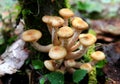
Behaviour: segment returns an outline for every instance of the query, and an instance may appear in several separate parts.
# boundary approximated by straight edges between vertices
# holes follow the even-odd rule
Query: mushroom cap
[[[67,52],[65,48],[61,46],[54,46],[50,49],[49,53],[49,57],[52,59],[55,59],[56,60],[64,58],[67,54]]]
[[[74,15],[73,11],[67,8],[63,8],[59,10],[59,14],[63,17],[65,18],[69,18],[73,16],[74,16]]]
[[[93,52],[91,55],[91,58],[94,60],[99,61],[105,59],[105,54],[101,51],[95,51],[97,52]]]
[[[59,29],[57,33],[59,37],[64,38],[70,38],[74,33],[73,29],[67,26],[66,26],[59,28]]]
[[[45,60],[44,63],[45,67],[50,71],[54,71],[55,69],[55,68],[53,64],[53,60]]]
[[[80,34],[79,36],[79,40],[81,44],[85,46],[89,46],[95,43],[97,39],[93,34]]]
[[[74,59],[69,59],[65,61],[65,66],[72,67],[73,67],[77,64],[76,63]]]
[[[93,68],[91,64],[89,63],[84,63],[79,67],[82,69],[87,70],[87,72],[90,72]]]
[[[46,15],[42,17],[42,21],[45,23],[50,24],[50,22],[49,21],[52,16]]]
[[[52,16],[49,20],[49,23],[54,27],[58,27],[63,26],[64,22],[64,20],[60,17],[56,16]]]
[[[38,30],[34,29],[31,29],[27,30],[23,32],[21,37],[24,41],[29,42],[33,42],[38,40],[42,37],[42,33]]]
[[[88,24],[81,18],[79,17],[75,17],[71,20],[73,21],[71,22],[73,27],[76,29],[80,30],[84,30],[88,28]]]

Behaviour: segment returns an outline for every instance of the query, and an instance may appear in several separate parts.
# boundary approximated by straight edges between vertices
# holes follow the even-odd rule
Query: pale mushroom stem
[[[74,51],[78,49],[80,47],[81,43],[78,41],[79,42],[75,42],[77,43],[71,47],[70,50],[70,51]]]
[[[37,42],[32,42],[31,45],[37,50],[41,52],[50,52],[48,51],[52,48],[50,47],[53,47],[53,44],[50,44],[45,46],[41,45]]]
[[[64,26],[68,26],[68,18],[64,18]]]
[[[65,47],[66,48],[67,47],[68,39],[62,39],[61,37],[60,42],[61,40],[61,46]]]
[[[88,47],[83,46],[83,48],[73,52],[69,52],[65,58],[66,59],[78,59],[82,57],[83,55],[84,54],[85,54],[88,48]]]
[[[52,41],[53,45],[59,45],[60,43],[58,39],[57,33],[58,29],[59,28],[52,28]]]
[[[78,39],[79,35],[81,32],[82,31],[78,31],[76,29],[74,34],[68,43],[67,48],[68,52],[69,50],[75,43]]]
[[[51,35],[52,35],[52,26],[49,24],[47,24],[48,30]]]

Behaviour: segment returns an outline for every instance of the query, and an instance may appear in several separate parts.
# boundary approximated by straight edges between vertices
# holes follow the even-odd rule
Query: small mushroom
[[[105,59],[105,54],[101,51],[97,51],[93,52],[90,56],[93,60],[91,62],[92,65],[95,65],[97,62]]]
[[[63,26],[64,22],[64,21],[61,17],[55,16],[51,18],[50,21],[50,22],[52,26],[52,43],[55,45],[59,45],[60,44],[58,40],[57,32],[59,27]]]
[[[55,65],[53,61],[54,60],[45,60],[44,63],[45,67],[50,71],[55,71],[55,66],[53,65]]]
[[[59,14],[64,18],[65,22],[65,26],[68,26],[68,20],[69,18],[74,16],[74,15],[73,11],[67,8],[63,8],[59,10]]]
[[[52,59],[57,60],[63,59],[67,54],[67,52],[65,48],[61,46],[54,46],[50,49],[49,53],[49,57]]]
[[[97,38],[92,34],[88,34],[90,33],[86,34],[80,34],[79,36],[79,40],[82,45],[88,47],[86,46],[91,46],[92,45],[96,42]]]
[[[31,29],[27,30],[23,32],[21,37],[23,41],[24,40],[26,42],[31,42],[31,43],[35,49],[37,49],[39,51],[44,52],[48,52],[53,45],[51,44],[45,46],[41,45],[38,43],[36,42],[42,37],[42,33],[38,30],[34,29]]]
[[[89,63],[84,63],[80,66],[80,70],[81,69],[87,70],[88,74],[91,70],[92,71],[93,68],[91,64]]]
[[[51,35],[52,33],[52,26],[50,22],[50,20],[52,17],[53,16],[46,15],[42,17],[42,21],[47,24],[48,29],[50,33]]]
[[[72,28],[68,27],[69,26],[65,26],[60,28],[59,29],[57,33],[58,37],[60,37],[61,45],[62,47],[63,45],[66,49],[68,41],[68,40],[71,36],[72,38],[73,33],[74,33]]]
[[[82,31],[88,28],[88,25],[85,21],[78,17],[74,17],[72,21],[72,25],[74,29],[75,29],[74,34],[70,40],[68,44],[67,49],[70,49],[75,43],[78,39],[79,36]]]

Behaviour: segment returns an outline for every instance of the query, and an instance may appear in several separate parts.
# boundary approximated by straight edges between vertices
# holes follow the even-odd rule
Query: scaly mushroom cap
[[[95,43],[97,39],[93,34],[80,34],[79,36],[79,40],[81,44],[85,46],[89,46]]]
[[[31,29],[27,30],[23,32],[21,37],[24,41],[29,42],[33,42],[38,40],[42,37],[42,33],[38,30],[34,29]]]
[[[59,29],[57,33],[59,37],[64,38],[70,38],[74,33],[73,29],[67,26],[66,26],[59,28]]]
[[[63,8],[59,10],[59,14],[64,18],[69,18],[73,16],[74,16],[74,15],[73,11],[67,8]]]
[[[44,63],[45,67],[50,71],[55,71],[55,66],[54,68],[53,60],[45,60]]]
[[[74,17],[72,20],[72,26],[76,29],[80,30],[84,30],[88,28],[88,24],[81,18],[77,17]]]
[[[97,52],[93,52],[91,55],[91,58],[94,60],[99,61],[105,59],[105,54],[101,51],[95,51]]]
[[[51,48],[49,52],[49,56],[51,59],[55,59],[56,60],[64,58],[67,54],[67,52],[65,48],[61,46],[55,46]]]
[[[49,21],[53,27],[58,27],[63,26],[64,22],[64,20],[60,17],[56,16],[52,16],[49,20]]]
[[[91,64],[89,63],[84,63],[79,67],[82,69],[87,70],[87,72],[90,72],[93,68]]]

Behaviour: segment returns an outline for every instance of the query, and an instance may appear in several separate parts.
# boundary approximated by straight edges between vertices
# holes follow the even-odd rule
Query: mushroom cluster
[[[51,41],[52,43],[48,45],[44,45],[44,46],[38,43],[37,41],[42,37],[42,33],[38,30],[34,29],[30,29],[23,32],[21,37],[24,41],[29,42],[31,43],[34,48],[41,52],[47,52],[50,59],[44,61],[44,64],[47,69],[51,71],[60,71],[64,73],[67,72],[74,72],[76,68],[83,69],[87,70],[89,73],[92,69],[92,66],[98,61],[103,60],[105,57],[104,53],[100,51],[97,51],[91,54],[91,59],[92,57],[93,61],[88,63],[83,63],[76,61],[79,59],[85,54],[89,46],[93,45],[96,41],[97,40],[95,36],[91,34],[85,33],[83,33],[81,34],[82,31],[88,28],[88,24],[81,18],[80,17],[76,17],[73,11],[67,8],[63,8],[59,10],[59,12],[60,16],[52,16],[46,15],[42,17],[42,21],[47,24],[47,26],[52,38],[51,37]],[[72,26],[69,26],[70,25]]]

